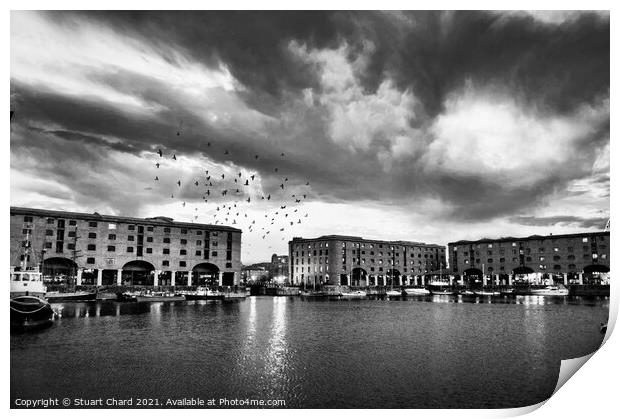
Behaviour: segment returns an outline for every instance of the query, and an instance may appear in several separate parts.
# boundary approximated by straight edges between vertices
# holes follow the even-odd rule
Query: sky
[[[242,229],[242,263],[266,262],[273,253],[286,254],[289,239],[333,234],[352,235],[371,239],[419,241],[444,245],[457,240],[603,230],[610,212],[610,14],[598,12],[333,12],[60,12],[12,11],[10,19],[11,134],[10,141],[10,205],[137,217],[166,216],[178,221],[229,225]]]

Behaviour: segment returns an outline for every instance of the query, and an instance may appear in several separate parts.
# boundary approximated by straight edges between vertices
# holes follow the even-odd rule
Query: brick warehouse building
[[[519,238],[511,237],[496,239],[482,239],[474,241],[459,241],[448,244],[450,271],[456,275],[461,275],[468,280],[473,278],[484,281],[485,286],[490,279],[495,284],[510,284],[515,280],[525,280],[539,283],[547,281],[568,283],[598,283],[608,281],[610,265],[610,232],[606,231],[544,236],[537,235]]]
[[[27,208],[10,207],[11,267],[18,267],[24,262],[30,267],[41,266],[45,276],[62,274],[75,278],[76,285],[181,286],[212,285],[230,286],[239,284],[241,236],[241,230],[230,227],[178,222],[167,217],[139,218],[122,217]],[[28,260],[24,260],[24,246],[28,246]]]
[[[446,268],[445,248],[439,245],[405,241],[390,241],[370,240],[352,236],[329,235],[311,239],[297,237],[289,242],[289,277],[294,285],[310,286],[325,285],[374,286],[396,286],[423,283],[425,274]]]

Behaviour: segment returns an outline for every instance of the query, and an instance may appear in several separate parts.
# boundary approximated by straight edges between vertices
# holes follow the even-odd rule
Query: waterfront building
[[[225,226],[178,222],[169,217],[135,218],[39,209],[10,207],[10,239],[11,265],[15,267],[21,266],[40,267],[46,277],[62,275],[72,278],[76,285],[176,286],[231,286],[239,284],[241,239],[241,230]],[[23,254],[24,247],[29,250],[27,255]]]
[[[448,249],[451,273],[462,277],[465,282],[478,282],[482,285],[501,284],[510,284],[514,282],[555,283],[560,282],[566,284],[609,284],[610,250],[610,235],[609,231],[557,235],[520,237],[507,237],[496,239],[485,238],[473,241],[464,240],[448,243]]]
[[[246,283],[250,283],[265,282],[269,281],[269,271],[270,263],[260,263],[246,266],[242,269],[242,280]]]
[[[311,287],[323,285],[380,286],[424,285],[428,273],[446,268],[445,248],[439,245],[408,241],[393,241],[371,240],[353,236],[329,235],[311,239],[296,237],[289,243],[289,273],[292,284]]]

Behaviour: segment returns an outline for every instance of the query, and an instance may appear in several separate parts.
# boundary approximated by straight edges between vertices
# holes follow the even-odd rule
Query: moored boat
[[[54,312],[48,302],[38,297],[26,295],[12,297],[10,300],[10,326],[12,331],[25,331],[44,328],[53,325],[53,320]]]
[[[97,301],[97,291],[77,291],[75,292],[50,292],[46,293],[45,297],[50,303],[57,302],[67,302],[71,301],[76,302]]]
[[[190,291],[183,293],[186,300],[209,300],[224,299],[224,293],[222,292],[211,290],[204,288],[199,288],[195,291]],[[245,297],[245,291],[244,294]]]
[[[152,293],[139,294],[135,296],[137,302],[164,302],[185,301],[186,299],[185,295],[176,294],[167,292],[156,292]]]
[[[432,293],[427,289],[425,288],[405,288],[403,292],[407,295],[428,295]]]
[[[402,296],[402,292],[398,290],[387,290],[386,293],[387,296],[390,297],[398,297]]]
[[[531,295],[540,296],[566,296],[569,294],[569,290],[563,287],[553,286],[548,286],[544,288],[534,289],[530,290]]]
[[[367,295],[365,291],[358,290],[356,291],[344,291],[340,293],[340,298],[343,299],[363,299],[367,298]]]

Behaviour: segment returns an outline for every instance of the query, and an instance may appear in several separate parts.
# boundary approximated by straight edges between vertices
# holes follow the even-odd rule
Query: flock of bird
[[[262,240],[278,236],[284,241],[288,232],[306,221],[310,214],[300,212],[300,205],[309,198],[310,182],[293,184],[287,176],[283,176],[278,167],[273,167],[273,173],[281,176],[281,183],[272,191],[262,192],[259,176],[255,173],[245,173],[241,171],[233,175],[205,170],[203,174],[194,178],[191,186],[201,192],[203,201],[209,205],[208,209],[195,208],[192,223],[203,217],[205,211],[209,211],[206,224],[226,225],[242,229],[246,233],[258,234]],[[166,179],[162,173],[161,178],[158,170],[167,158],[173,162],[177,161],[176,153],[166,157],[162,149],[157,150],[158,159],[154,164],[156,174],[153,178],[155,182],[170,184],[172,189],[170,198],[178,200],[183,208],[190,203],[180,199],[183,183],[181,179]],[[266,203],[277,202],[267,206],[275,209],[267,212],[259,211],[261,216],[257,216],[257,211],[247,211],[258,208],[258,203]],[[231,156],[229,149],[223,149],[223,156]],[[216,150],[209,141],[206,148]],[[280,160],[286,159],[285,153],[280,153]],[[254,160],[258,160],[262,157],[255,153]],[[182,135],[180,128],[176,136]]]

